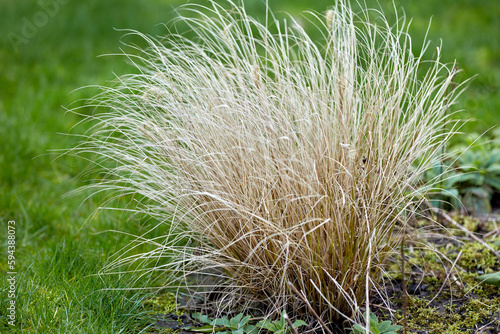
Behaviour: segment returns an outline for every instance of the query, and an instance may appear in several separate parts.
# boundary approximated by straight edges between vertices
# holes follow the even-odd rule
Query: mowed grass
[[[10,2],[0,1],[1,46],[0,51],[0,132],[0,224],[1,228],[0,289],[0,333],[12,332],[37,333],[116,333],[142,327],[138,317],[142,311],[142,301],[148,295],[138,290],[122,290],[144,286],[147,277],[133,284],[130,276],[122,280],[115,276],[96,276],[109,257],[133,239],[128,236],[102,232],[111,229],[137,233],[147,222],[143,219],[127,219],[124,215],[104,212],[90,218],[94,210],[100,206],[99,197],[85,202],[85,194],[63,197],[66,193],[83,185],[85,181],[78,175],[90,166],[87,162],[64,156],[54,161],[58,154],[51,154],[49,150],[72,147],[77,142],[76,138],[64,135],[82,118],[65,111],[65,107],[72,107],[72,102],[93,95],[96,90],[89,89],[70,93],[76,89],[85,85],[104,84],[114,77],[113,72],[124,73],[129,70],[124,60],[113,57],[96,57],[103,54],[119,52],[121,33],[112,28],[132,28],[154,34],[162,29],[155,24],[168,20],[172,15],[172,4],[168,2],[103,1],[70,2],[61,6],[42,28],[16,51],[8,37],[9,31],[21,36],[25,20],[33,21],[33,16],[44,9],[35,1]],[[7,325],[7,285],[5,272],[7,264],[7,220],[16,220],[16,225],[17,315],[15,329]],[[95,172],[90,178],[100,177]],[[88,114],[93,110],[82,109]]]
[[[139,2],[130,0],[87,1],[83,2],[70,1],[58,7],[44,25],[16,49],[12,43],[11,32],[23,37],[23,26],[44,10],[37,1],[0,1],[0,155],[0,332],[49,333],[116,333],[141,329],[142,301],[149,296],[141,290],[129,290],[147,285],[147,277],[137,280],[132,276],[96,276],[109,257],[134,239],[128,236],[106,231],[112,229],[137,234],[153,222],[115,212],[103,212],[93,217],[94,210],[99,207],[102,196],[85,201],[86,194],[68,197],[62,195],[85,184],[85,179],[101,177],[97,171],[83,178],[79,175],[90,166],[87,162],[67,156],[54,160],[57,154],[49,154],[50,150],[71,147],[77,143],[77,138],[63,135],[81,120],[80,116],[65,112],[65,107],[79,106],[83,102],[73,102],[93,95],[97,91],[91,88],[69,93],[81,86],[105,84],[117,74],[129,73],[131,69],[123,57],[96,57],[101,54],[119,53],[121,32],[112,28],[132,28],[148,34],[161,34],[165,31],[161,24],[173,18],[173,7],[181,2],[153,0]],[[483,131],[500,122],[500,99],[498,92],[500,77],[500,5],[498,1],[448,0],[440,2],[429,0],[417,2],[405,0],[396,2],[397,7],[403,7],[414,20],[410,31],[416,36],[415,51],[424,35],[430,16],[435,16],[428,36],[435,45],[443,37],[444,61],[452,61],[456,58],[466,77],[479,74],[457,107],[468,109],[462,115],[480,120],[466,127],[466,131]],[[8,301],[6,276],[7,248],[7,220],[16,220],[17,317],[15,328],[8,327],[5,309]],[[307,9],[323,10],[330,5],[330,1],[300,2],[268,1],[275,11],[283,10],[295,14]],[[264,16],[262,1],[249,1],[248,6],[251,15]],[[79,126],[73,133],[80,133],[85,129]],[[80,112],[91,113],[89,108]]]

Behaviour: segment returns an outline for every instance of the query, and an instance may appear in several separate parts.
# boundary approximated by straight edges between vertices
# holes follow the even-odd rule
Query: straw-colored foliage
[[[458,90],[449,88],[455,71],[439,62],[439,47],[434,53],[434,61],[422,62],[425,46],[414,56],[404,17],[391,27],[380,12],[367,10],[355,15],[345,0],[324,15],[308,14],[323,36],[325,41],[315,42],[293,18],[282,22],[275,20],[270,12],[268,23],[262,23],[247,16],[243,8],[229,3],[202,8],[191,5],[181,9],[179,21],[191,28],[186,36],[170,34],[160,41],[141,35],[151,46],[130,58],[140,70],[140,74],[120,77],[114,86],[104,88],[93,102],[106,110],[89,117],[95,124],[84,143],[75,152],[97,152],[97,164],[108,171],[107,178],[91,186],[97,190],[115,190],[114,195],[133,194],[136,202],[132,209],[156,218],[168,233],[161,239],[137,239],[156,246],[151,253],[129,256],[125,253],[107,268],[112,271],[125,264],[150,258],[168,258],[168,263],[148,269],[179,273],[179,281],[171,284],[197,284],[192,272],[218,275],[216,305],[221,309],[240,306],[259,306],[266,314],[286,308],[309,313],[304,300],[327,321],[359,315],[371,291],[378,287],[387,258],[399,241],[399,232],[413,213],[419,193],[411,187],[449,136],[443,129],[449,121],[449,107],[455,100]]]

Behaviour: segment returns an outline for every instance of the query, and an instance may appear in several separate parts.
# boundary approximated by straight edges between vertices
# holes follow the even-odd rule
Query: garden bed
[[[431,247],[422,249],[414,242],[408,241],[404,249],[405,259],[405,279],[407,295],[407,333],[478,333],[491,334],[500,333],[500,289],[494,285],[482,284],[476,278],[482,274],[500,271],[500,259],[479,242],[472,239],[470,235],[452,226],[444,226],[449,234],[424,232],[419,232],[418,241],[425,239]],[[190,315],[194,310],[185,309],[186,301],[182,301],[183,306],[178,305],[171,294],[160,294],[146,304],[151,311],[148,333],[161,333],[165,332],[188,333],[184,328],[204,325],[194,320]],[[401,257],[394,257],[386,275],[385,292],[389,297],[389,306],[374,295],[372,300],[371,310],[382,320],[390,320],[392,315],[392,323],[404,326],[404,291],[401,268]],[[479,238],[488,242],[496,251],[500,251],[500,218],[494,214],[480,219],[464,216],[454,217],[456,222],[467,228]],[[420,221],[414,225],[416,231],[430,231],[433,223],[426,221]],[[443,225],[449,224],[444,220]]]

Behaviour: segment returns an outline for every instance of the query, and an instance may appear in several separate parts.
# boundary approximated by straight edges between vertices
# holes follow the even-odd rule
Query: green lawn
[[[63,197],[68,192],[84,185],[86,179],[99,177],[98,171],[82,178],[80,173],[89,167],[86,161],[68,156],[57,157],[51,150],[71,147],[77,143],[77,138],[64,135],[83,118],[66,112],[65,108],[81,105],[78,100],[92,96],[97,90],[90,88],[71,92],[83,86],[105,84],[116,75],[131,71],[123,57],[97,57],[101,54],[119,53],[121,32],[112,28],[129,28],[156,35],[165,31],[161,25],[174,17],[173,7],[183,2],[152,0],[145,1],[117,0],[76,2],[65,0],[54,8],[54,1],[44,1],[52,6],[45,9],[36,1],[0,1],[0,212],[0,311],[0,332],[49,333],[113,333],[131,331],[141,328],[142,301],[149,296],[139,290],[122,290],[146,285],[146,277],[132,284],[131,276],[96,276],[111,255],[131,241],[131,237],[104,231],[114,229],[137,234],[150,221],[114,212],[105,212],[92,216],[95,209],[100,205],[98,197],[85,201],[86,194]],[[416,36],[416,51],[432,15],[433,21],[429,35],[433,46],[443,37],[444,61],[456,60],[465,77],[478,74],[456,108],[464,108],[463,117],[479,119],[466,127],[467,131],[484,131],[500,122],[500,4],[497,0],[485,1],[464,0],[418,1],[397,1],[414,20],[410,31]],[[4,311],[7,307],[7,224],[8,220],[16,220],[17,317],[15,328],[9,327]],[[324,10],[332,1],[304,1],[299,4],[284,0],[269,1],[276,12],[282,10],[295,14],[314,5],[314,10]],[[262,16],[264,12],[261,1],[248,1],[249,13]],[[85,127],[79,126],[73,133],[81,133]],[[81,109],[87,114],[93,110]]]

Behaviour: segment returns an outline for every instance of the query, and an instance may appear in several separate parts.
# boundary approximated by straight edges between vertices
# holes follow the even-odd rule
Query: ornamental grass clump
[[[138,242],[151,244],[155,249],[143,254],[124,253],[107,268],[110,272],[124,265],[152,259],[169,259],[165,263],[135,270],[164,270],[172,275],[172,286],[189,287],[205,284],[206,306],[213,304],[222,312],[240,307],[256,307],[266,315],[279,315],[284,308],[292,315],[304,317],[315,313],[326,322],[347,318],[359,320],[372,292],[379,286],[388,257],[400,241],[400,234],[413,214],[421,195],[413,186],[449,137],[450,107],[460,90],[449,88],[456,70],[439,62],[441,49],[435,49],[433,61],[422,61],[428,43],[415,56],[404,18],[391,27],[380,12],[368,10],[355,14],[344,0],[323,15],[312,14],[312,20],[324,39],[321,43],[314,41],[296,20],[278,21],[269,13],[269,21],[262,23],[246,15],[245,8],[228,3],[224,7],[214,2],[207,8],[190,5],[181,10],[180,23],[189,27],[187,35],[169,33],[162,41],[141,34],[150,47],[128,56],[140,73],[120,77],[113,86],[103,87],[93,104],[106,110],[88,117],[93,126],[75,153],[95,152],[97,167],[107,170],[106,177],[90,186],[96,191],[109,190],[116,196],[133,195],[134,201],[128,209],[155,218],[166,232],[160,239],[139,235]],[[211,274],[216,278],[204,283],[193,278]]]

